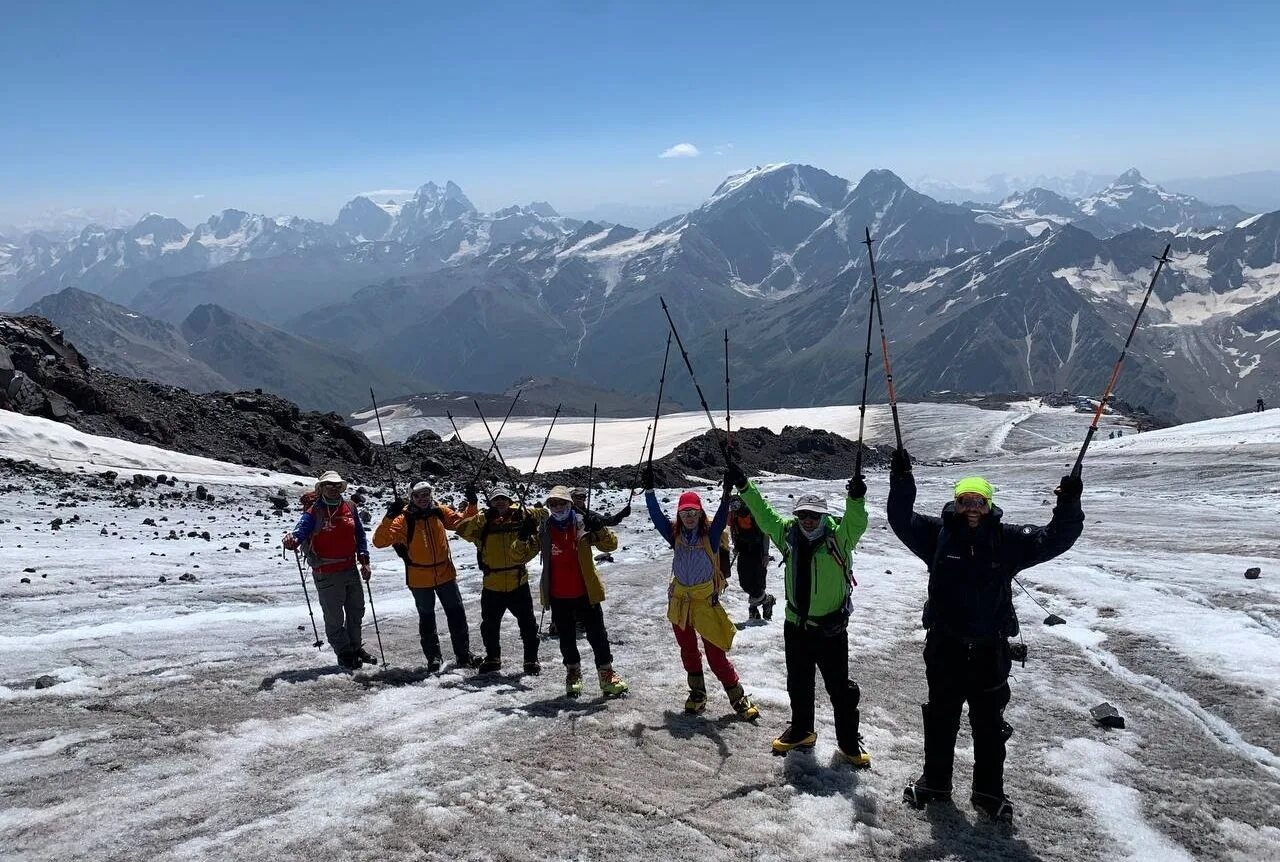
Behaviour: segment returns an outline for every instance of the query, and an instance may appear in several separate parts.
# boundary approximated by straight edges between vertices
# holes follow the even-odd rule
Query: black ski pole
[[[384,669],[387,665],[380,635],[380,631],[372,594],[371,585],[367,579],[365,583],[371,614],[375,629],[381,660],[381,664]]]
[[[539,472],[540,463],[561,410],[563,404],[558,404],[549,426],[532,470],[525,478],[525,490],[528,491],[532,484],[532,479]]]
[[[380,419],[380,414],[373,388],[370,386],[370,394],[374,409],[382,447],[382,456],[390,478],[393,494],[393,499],[399,499],[399,496],[394,474],[394,470],[390,462],[387,452],[387,446]]]
[[[463,448],[464,455],[467,461],[468,465],[474,466],[475,462],[470,449],[461,439],[460,432],[450,411],[446,410],[446,415],[454,431],[456,440]]]
[[[656,440],[662,399],[664,390],[665,378],[672,339],[672,333],[669,329],[659,384],[654,420],[652,426],[652,433],[649,439],[648,458],[648,466],[652,466],[654,454],[654,447]]]
[[[726,403],[726,445],[727,449],[731,450],[732,439],[731,434],[730,390],[729,342],[729,333],[727,327],[724,331],[725,361],[725,381]]]
[[[660,297],[660,302],[668,320],[671,331],[674,336],[687,368],[689,372],[702,406],[713,431],[717,433],[718,429],[705,397],[696,378],[689,356],[668,309],[664,298]],[[718,443],[727,463],[730,459],[728,451],[723,440],[716,435]]]
[[[639,484],[641,480],[641,475],[645,452],[649,442],[650,432],[652,429],[652,425],[647,427],[637,463],[637,474],[635,483],[629,490],[628,505],[630,505],[634,499],[635,491],[635,485]]]
[[[506,463],[500,448],[497,444],[497,438],[492,431],[483,412],[477,400],[472,400],[475,406],[485,428],[491,439],[491,451],[495,451],[503,468],[509,475],[512,472]],[[515,485],[520,505],[522,510],[526,508],[526,502],[523,493],[520,488],[520,484],[516,481]],[[501,434],[501,426],[498,433]]]
[[[1100,400],[1080,451],[1071,472],[1072,477],[1079,477],[1082,469],[1082,462],[1092,439],[1098,428],[1098,424],[1118,378],[1124,360],[1139,323],[1154,289],[1158,277],[1164,265],[1170,262],[1169,254],[1172,244],[1167,244],[1162,254],[1158,257],[1153,256],[1158,262],[1144,297],[1115,365],[1110,379]]]
[[[872,279],[873,304],[877,315],[881,340],[883,361],[885,369],[887,390],[895,432],[895,436],[898,449],[903,449],[901,431],[891,364],[885,331],[874,255],[872,247],[872,240],[868,226],[865,230],[865,239],[863,243],[867,245]]]
[[[586,489],[586,500],[585,507],[588,513],[591,509],[592,483],[593,475],[594,453],[596,430],[598,404],[593,404],[592,431],[591,436],[589,460]]]
[[[295,548],[295,557],[306,601],[315,639],[314,646],[318,649],[323,648],[323,641],[319,638],[318,633],[311,604],[301,561],[301,556]]]
[[[500,426],[496,436],[490,432],[491,441],[491,446],[477,467],[476,473],[472,480],[474,482],[478,480],[485,463],[496,448],[497,444],[497,440],[500,436],[512,412],[522,393],[522,390],[518,390]],[[483,420],[483,413],[481,412],[477,401],[473,401]],[[488,430],[488,426],[486,421],[486,430]],[[500,461],[501,456],[499,452]]]
[[[865,416],[868,391],[869,371],[870,360],[872,355],[871,343],[872,339],[872,328],[877,296],[873,288],[869,293],[868,317],[866,341],[864,360],[864,380],[861,398],[858,443],[855,458],[855,477],[862,477],[862,472]]]

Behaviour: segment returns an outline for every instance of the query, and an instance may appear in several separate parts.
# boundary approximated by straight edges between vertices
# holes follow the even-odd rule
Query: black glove
[[[736,461],[730,460],[727,464],[725,474],[725,481],[734,487],[741,488],[745,488],[748,481],[744,472]]]
[[[606,526],[604,519],[598,513],[592,512],[584,512],[583,517],[584,527],[587,532],[592,533]]]
[[[394,518],[402,513],[406,505],[406,501],[399,498],[395,498],[387,505],[386,514],[386,518]]]
[[[907,476],[911,474],[911,459],[908,452],[903,448],[896,448],[892,454],[891,458],[890,473],[891,477],[896,478]]]
[[[642,488],[647,491],[655,489],[655,480],[653,468],[651,464],[646,464],[642,469],[641,474]]]
[[[538,521],[533,515],[526,515],[522,522],[518,532],[519,538],[525,542],[532,540],[537,533],[538,527]]]
[[[627,518],[632,514],[632,505],[629,503],[612,518],[615,525]]]
[[[1061,502],[1078,502],[1081,498],[1083,487],[1082,481],[1080,477],[1068,474],[1062,477],[1060,481],[1059,486],[1055,489],[1055,493]]]
[[[867,492],[867,486],[863,477],[859,475],[849,479],[846,486],[848,497],[855,500],[860,499],[865,497]]]
[[[468,483],[465,489],[465,498],[468,504],[474,505],[478,503],[478,492],[474,483]]]

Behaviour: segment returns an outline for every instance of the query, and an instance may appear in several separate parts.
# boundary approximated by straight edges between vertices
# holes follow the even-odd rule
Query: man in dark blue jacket
[[[927,633],[924,654],[929,701],[923,705],[925,754],[923,774],[905,788],[904,799],[917,807],[951,797],[953,757],[962,708],[968,702],[975,758],[971,802],[995,819],[1012,820],[1013,809],[1002,787],[1005,743],[1013,731],[1002,717],[1011,696],[1008,682],[1011,660],[1008,638],[1018,635],[1018,623],[1012,601],[1012,580],[1020,571],[1058,556],[1070,548],[1082,532],[1081,479],[1064,475],[1056,492],[1058,501],[1048,526],[1005,525],[991,485],[980,477],[968,477],[955,484],[954,500],[945,505],[939,518],[913,512],[916,490],[909,455],[899,448],[892,457],[887,511],[891,527],[900,540],[928,565],[929,585],[923,620]]]

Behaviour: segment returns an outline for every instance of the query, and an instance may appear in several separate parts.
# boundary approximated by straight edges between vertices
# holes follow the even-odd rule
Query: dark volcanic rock
[[[270,470],[281,456],[316,469],[338,469],[348,480],[374,476],[375,448],[365,436],[351,429],[337,413],[304,412],[287,399],[256,392],[197,394],[172,386],[128,378],[90,366],[53,325],[41,317],[0,315],[0,349],[13,368],[27,377],[21,403],[8,403],[8,397],[0,393],[0,407],[63,421],[87,433],[119,438]]]
[[[763,472],[782,473],[818,479],[838,479],[852,476],[858,444],[843,437],[824,430],[786,425],[780,434],[765,428],[734,429],[732,437],[733,456],[749,476]],[[673,452],[653,462],[657,487],[677,487],[687,484],[686,476],[692,475],[719,481],[726,466],[720,447],[724,431],[709,431],[678,446]],[[617,468],[598,468],[591,472],[591,481],[619,488],[638,486],[638,470],[634,465]],[[579,467],[538,476],[540,484],[584,485],[588,479],[587,468]],[[882,469],[888,465],[890,451],[889,447],[873,448],[863,445],[863,470]]]

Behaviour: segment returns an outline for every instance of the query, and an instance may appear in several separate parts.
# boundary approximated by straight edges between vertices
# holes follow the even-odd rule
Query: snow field
[[[542,642],[543,676],[518,675],[520,648],[513,620],[503,623],[504,673],[484,679],[450,668],[434,679],[422,673],[415,612],[394,554],[375,552],[374,600],[391,668],[346,676],[332,672],[330,652],[316,653],[293,559],[281,560],[277,536],[294,519],[273,514],[264,496],[279,486],[222,486],[219,503],[124,509],[105,491],[20,476],[1,478],[0,541],[0,733],[0,840],[15,859],[780,859],[858,857],[905,859],[1262,859],[1279,857],[1280,590],[1277,586],[1280,410],[1096,443],[1085,468],[1086,532],[1074,549],[1022,578],[1034,596],[1069,623],[1043,628],[1044,613],[1019,592],[1015,599],[1032,659],[1014,670],[1007,782],[1019,814],[1012,834],[978,821],[966,799],[972,752],[967,725],[957,742],[956,807],[916,812],[898,802],[901,786],[918,772],[921,756],[919,704],[925,697],[919,619],[926,574],[886,528],[884,475],[870,476],[870,526],[854,559],[858,585],[850,628],[851,672],[863,688],[863,730],[874,767],[858,773],[836,763],[829,706],[819,684],[817,747],[813,755],[769,756],[768,743],[788,719],[780,620],[742,628],[731,656],[763,711],[758,727],[738,722],[712,679],[706,716],[683,715],[684,675],[664,611],[669,556],[638,505],[603,573],[609,594],[604,607],[618,670],[634,687],[627,699],[603,702],[590,675],[581,702],[565,700],[556,643]],[[984,455],[1001,427],[981,424],[904,429],[912,453],[929,460],[928,439],[949,439],[985,460],[916,468],[920,511],[936,512],[961,474],[988,474],[1010,522],[1047,521],[1053,485],[1074,457],[1074,446],[1017,454]],[[781,508],[804,491],[841,501],[843,484],[778,477],[761,480],[766,496]],[[479,579],[468,544],[453,542],[474,648],[479,649]],[[1093,726],[1087,709],[1106,699],[1130,722],[1123,732]],[[1052,412],[1020,421],[1003,444],[1031,424],[1064,440],[1073,432]],[[732,618],[746,620],[746,600],[734,584],[724,600]],[[603,491],[601,509],[616,511],[627,495]],[[211,542],[185,537],[187,529],[210,530]],[[377,649],[369,615],[365,617],[366,647]],[[1251,564],[1263,567],[1261,581],[1242,579]],[[444,654],[451,655],[442,613],[438,615]],[[81,518],[52,532],[51,517]],[[769,590],[781,595],[781,575],[773,568]],[[43,673],[56,679],[48,689],[31,685]]]

